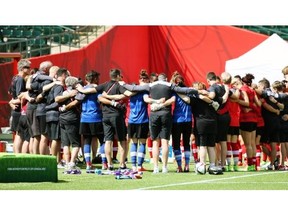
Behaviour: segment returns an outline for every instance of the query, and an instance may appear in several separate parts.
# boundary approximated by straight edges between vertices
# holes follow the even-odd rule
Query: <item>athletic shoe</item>
[[[107,170],[108,168],[108,167],[107,163],[103,163],[102,166],[102,170]]]
[[[158,167],[154,167],[153,174],[155,174],[159,173],[159,168]]]
[[[92,166],[88,165],[86,167],[86,172],[88,169],[88,171],[92,170]]]
[[[274,161],[273,166],[274,164],[274,169],[277,170],[278,170],[279,166],[279,159],[278,158]]]
[[[138,167],[138,172],[143,172],[148,170],[143,167]]]
[[[239,171],[239,169],[238,165],[234,165],[233,168],[234,171]]]
[[[282,165],[279,165],[278,168],[279,171],[285,171],[286,169],[286,167]]]
[[[247,171],[255,171],[255,166],[253,165],[248,165],[247,167]]]
[[[167,167],[163,167],[162,169],[162,173],[168,173],[168,168]]]
[[[243,163],[240,161],[239,160],[237,165],[239,166],[243,166]]]
[[[231,165],[227,165],[226,167],[226,171],[229,172],[233,172],[235,170],[232,168],[235,168]]]
[[[120,166],[120,170],[124,170],[128,168],[127,167],[126,165],[124,166]]]
[[[209,165],[208,169],[208,173],[212,175],[216,175],[223,174],[222,168],[220,167],[212,166],[211,168]]]
[[[108,168],[109,171],[113,171],[114,169],[113,165],[109,165]]]
[[[184,170],[184,172],[189,172],[189,165],[185,165]]]
[[[62,161],[58,163],[57,166],[58,169],[64,169],[65,167],[65,162]]]
[[[117,158],[113,158],[113,160],[112,158],[113,164],[119,164],[120,163]]]
[[[177,168],[176,171],[178,173],[182,173],[183,171],[181,166]]]
[[[266,170],[273,170],[273,165],[269,164],[266,168]]]

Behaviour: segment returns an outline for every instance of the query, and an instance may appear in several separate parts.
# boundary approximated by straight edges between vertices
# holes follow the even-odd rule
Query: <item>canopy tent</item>
[[[279,36],[277,34],[273,34],[260,44],[239,57],[237,58],[226,61],[225,70],[233,75],[239,75],[242,77],[249,73],[253,74],[255,77],[254,82],[256,83],[260,80],[264,78],[268,79],[272,85],[273,81],[279,80],[280,81],[284,79],[282,72],[283,68],[288,65],[288,43]]]

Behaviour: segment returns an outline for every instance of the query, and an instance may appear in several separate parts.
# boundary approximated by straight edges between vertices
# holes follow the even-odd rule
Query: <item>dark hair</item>
[[[140,72],[140,77],[139,75],[140,80],[142,78],[146,79],[150,79],[149,78],[148,74],[146,70],[142,69]]]
[[[121,75],[121,71],[119,69],[115,68],[113,69],[111,69],[110,72],[110,78],[113,79],[117,78],[117,76]]]
[[[68,70],[65,68],[59,68],[56,74],[57,76],[58,77],[63,76],[61,75],[66,74],[67,77],[69,74]]]
[[[213,72],[208,72],[206,76],[206,79],[212,81],[210,80],[216,81],[216,74]]]
[[[251,86],[253,78],[254,79],[255,78],[254,75],[253,75],[249,73],[247,74],[243,77],[241,78],[243,79],[241,79],[243,83],[248,84],[246,85]]]
[[[101,74],[96,71],[92,70],[85,75],[85,80],[90,83],[94,82],[94,80],[98,78],[100,75]]]

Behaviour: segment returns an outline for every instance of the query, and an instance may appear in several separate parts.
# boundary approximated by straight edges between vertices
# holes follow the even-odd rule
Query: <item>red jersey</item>
[[[249,107],[244,106],[240,105],[240,122],[257,122],[258,119],[257,116],[256,108],[254,99],[256,94],[257,93],[248,86],[247,85],[243,85],[240,90],[241,91],[246,92],[248,96],[249,102]],[[243,100],[243,97],[241,93],[240,95],[240,99]]]

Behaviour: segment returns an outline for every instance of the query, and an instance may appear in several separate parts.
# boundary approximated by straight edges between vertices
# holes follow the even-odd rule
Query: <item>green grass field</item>
[[[63,174],[63,169],[58,169],[58,183],[47,182],[31,183],[20,182],[22,183],[0,183],[0,190],[288,190],[288,171],[269,171],[247,172],[242,171],[236,172],[226,172],[222,175],[210,175],[207,173],[204,175],[196,175],[194,171],[194,164],[191,164],[190,171],[189,173],[176,173],[176,163],[169,163],[169,173],[165,174],[160,173],[156,174],[152,174],[153,164],[148,163],[144,163],[144,167],[149,170],[143,173],[143,179],[134,179],[116,180],[113,175],[106,175],[86,174],[85,170],[85,166],[81,166],[82,174],[78,175],[67,174]],[[100,168],[101,164],[95,164],[96,168]],[[131,167],[130,162],[127,167]]]

